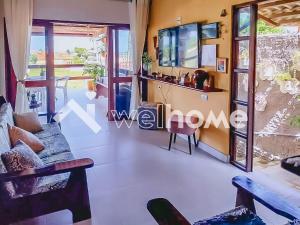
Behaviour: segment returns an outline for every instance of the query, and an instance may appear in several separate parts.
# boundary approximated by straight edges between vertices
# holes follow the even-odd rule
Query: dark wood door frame
[[[113,46],[114,40],[113,33],[113,29],[128,29],[130,28],[129,24],[103,23],[88,22],[72,21],[50,20],[44,20],[37,19],[33,20],[33,26],[41,26],[45,27],[45,32],[46,66],[46,80],[29,80],[25,81],[25,87],[46,87],[48,92],[47,96],[47,103],[48,117],[55,113],[55,73],[54,71],[55,67],[63,67],[63,65],[54,65],[54,33],[53,28],[56,23],[84,24],[89,24],[102,25],[107,26],[108,43],[108,58],[107,60],[108,64],[107,66],[109,87],[114,85],[112,83],[131,82],[131,77],[113,77],[114,73],[114,58],[114,51]],[[108,109],[114,108],[114,97],[113,88],[110,88],[108,94],[109,100]],[[108,117],[111,120],[113,120],[109,112]],[[88,79],[89,77],[84,76],[83,79]]]
[[[231,127],[230,144],[230,159],[231,163],[243,170],[250,173],[253,169],[253,146],[254,124],[254,117],[255,85],[256,61],[256,29],[258,9],[257,4],[258,1],[252,2],[233,6],[232,10],[233,14],[232,23],[233,24],[232,29],[232,67],[231,75],[232,73],[231,86],[231,112],[236,111],[236,104],[242,105],[247,107],[248,120],[247,125],[247,133],[245,134],[239,132],[232,128]],[[250,7],[250,35],[246,37],[238,37],[238,15],[239,9],[249,7]],[[243,102],[236,99],[235,100],[237,88],[237,77],[239,73],[248,73],[248,102]],[[239,41],[243,41],[244,40],[249,40],[249,65],[248,69],[242,69],[238,68],[238,56],[239,52],[238,45]],[[246,140],[246,161],[244,165],[236,160],[236,153],[235,138],[240,137]]]
[[[119,35],[119,30],[126,30],[130,29],[130,25],[119,25],[117,26],[109,26],[108,29],[108,83],[108,120],[110,121],[114,121],[115,119],[114,113],[112,113],[112,110],[115,110],[115,88],[114,86],[115,84],[131,82],[132,80],[132,76],[123,77],[119,77],[119,56],[118,47],[119,43],[118,42],[119,38],[118,33]]]

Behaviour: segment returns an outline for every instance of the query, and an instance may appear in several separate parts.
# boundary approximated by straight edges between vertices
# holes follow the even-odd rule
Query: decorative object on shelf
[[[152,59],[147,52],[144,52],[142,57],[143,69],[148,72],[151,70],[152,60]]]
[[[216,66],[217,58],[216,56],[217,52],[217,45],[203,45],[202,48],[202,53],[201,66],[209,66],[214,67]]]
[[[176,83],[176,76],[167,75],[163,74],[162,76],[162,80],[166,82],[172,83]]]
[[[217,58],[217,62],[216,67],[217,72],[223,73],[227,73],[227,58]]]
[[[219,37],[219,23],[217,22],[215,23],[213,23],[202,25],[202,38],[203,40],[208,39],[214,39]]]
[[[191,84],[190,82],[191,87],[196,88],[196,76],[194,73],[191,77]]]
[[[202,70],[197,70],[194,72],[195,74],[196,88],[199,89],[203,89],[204,85],[204,82],[209,80],[209,76],[207,72]]]
[[[150,76],[152,76],[155,80],[159,75],[159,73],[155,72],[152,72]]]
[[[186,85],[186,86],[190,85],[191,81],[190,76],[189,78],[189,73],[183,73],[179,76],[179,81],[177,82],[181,85]]]
[[[204,81],[203,86],[203,90],[208,92],[209,91],[213,91],[214,89],[214,78],[213,76],[209,76],[209,78]]]
[[[151,76],[141,76],[141,79],[152,80],[164,83],[166,83],[171,84],[167,87],[170,87],[172,85],[174,86],[183,88],[195,91],[202,92],[223,92],[223,89],[215,88],[211,88],[208,90],[201,89],[191,86],[191,84],[189,85],[182,85],[177,82],[175,77],[173,76],[175,78],[167,78],[168,75],[163,75],[163,77],[157,77],[156,79]],[[160,86],[159,89],[161,90]],[[165,100],[164,103],[166,104]],[[170,81],[171,80],[171,83]]]

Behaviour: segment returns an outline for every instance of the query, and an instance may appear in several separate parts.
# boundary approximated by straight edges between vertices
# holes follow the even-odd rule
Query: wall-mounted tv
[[[159,39],[159,66],[168,67],[172,66],[173,67],[179,66],[180,67],[195,68],[199,68],[201,60],[200,59],[200,39],[201,34],[200,30],[200,26],[197,22],[192,24],[189,24],[171,28],[167,29],[160,30],[158,35]]]
[[[178,66],[180,67],[193,68],[199,68],[200,66],[200,46],[199,48],[200,42],[200,38],[199,25],[196,23],[192,24],[190,24],[184,25],[179,27],[178,38],[179,38],[178,51]]]
[[[159,66],[172,67],[174,67],[178,65],[178,58],[177,54],[178,50],[178,29],[176,28],[169,28],[171,29],[167,29],[161,30],[159,32]]]

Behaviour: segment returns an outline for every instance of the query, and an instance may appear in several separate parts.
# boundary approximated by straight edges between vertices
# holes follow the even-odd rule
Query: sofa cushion
[[[38,117],[38,114],[35,112],[29,112],[20,114],[15,113],[13,114],[15,123],[16,126],[25,130],[32,133],[36,133],[42,131],[43,129]]]
[[[15,198],[14,199],[27,196],[51,191],[65,188],[67,185],[70,175],[70,173],[65,173],[63,174],[59,174],[45,177],[39,178],[38,182],[33,187],[31,191],[31,192],[17,194],[11,195],[11,198]]]
[[[43,167],[44,165],[43,161],[34,153],[30,147],[23,142],[22,141],[18,141],[13,149],[2,154],[1,153],[1,158],[5,167],[8,172],[15,172],[24,170],[30,168],[36,168]],[[38,180],[34,178],[30,178],[21,181],[17,181],[13,182],[17,194],[28,193],[32,192],[33,188],[36,184]]]
[[[12,126],[13,127],[8,127],[9,135],[12,147],[15,147],[19,140],[23,141],[26,144],[36,153],[40,152],[41,151],[45,148],[44,144],[34,135],[31,133],[18,127]]]
[[[63,162],[67,161],[74,160],[74,157],[72,153],[70,152],[62,152],[64,153],[55,154],[48,157],[41,158],[41,159],[45,165],[51,165],[56,163]]]
[[[42,138],[40,139],[44,145],[45,147],[45,149],[39,153],[38,152],[38,156],[42,159],[45,158],[50,157],[53,155],[54,155],[65,152],[70,152],[70,147],[66,139],[65,139],[64,135],[60,134],[55,134],[57,135],[50,136],[46,138]]]
[[[61,134],[61,131],[59,125],[56,123],[51,123],[47,124],[43,124],[42,126],[43,130],[37,133],[34,134],[40,139],[44,139],[55,135]]]

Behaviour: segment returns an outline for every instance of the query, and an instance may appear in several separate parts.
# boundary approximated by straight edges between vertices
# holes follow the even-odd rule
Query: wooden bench
[[[250,210],[251,212],[256,213],[255,205],[254,204],[254,199],[275,213],[291,220],[300,219],[300,209],[297,207],[290,204],[286,201],[276,194],[269,191],[264,187],[260,185],[248,178],[244,176],[237,176],[232,179],[232,184],[237,188],[236,207],[244,207]],[[161,198],[149,200],[147,207],[149,211],[155,219],[159,225],[192,225],[168,200]]]
[[[3,170],[4,165],[0,157],[1,170],[0,175],[0,224],[5,225],[27,219],[67,209],[71,211],[74,223],[91,218],[91,214],[87,181],[86,173],[86,169],[94,166],[93,160],[87,158],[81,159],[75,159],[69,148],[68,144],[56,123],[51,123],[43,125],[44,130],[33,135],[39,135],[40,140],[45,142],[45,149],[37,154],[46,165],[41,168],[36,168],[26,169],[22,171],[11,173]],[[37,182],[37,184],[32,186],[30,193],[8,195],[5,189],[5,182],[11,182],[22,181],[33,178],[39,179],[42,183]],[[0,97],[0,129],[5,129],[2,124],[6,125],[6,119],[2,121],[3,118],[12,118],[12,110],[9,109],[9,104],[5,103],[5,99]],[[7,152],[11,147],[6,146]],[[0,141],[2,148],[2,137]]]

